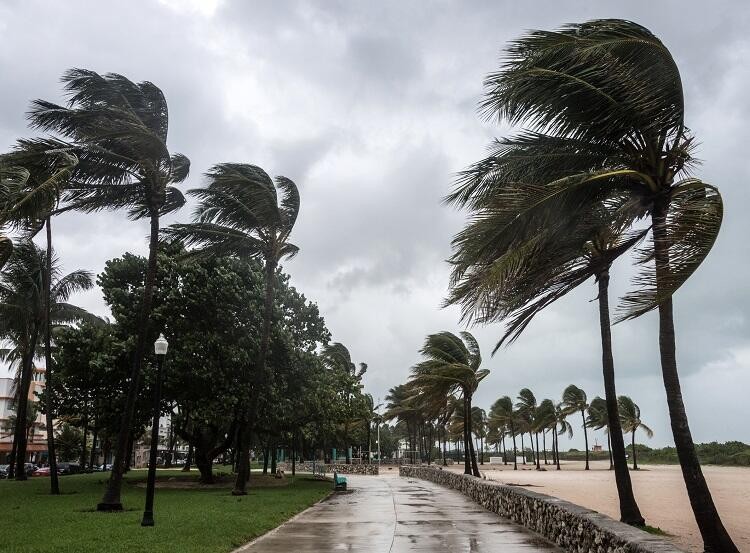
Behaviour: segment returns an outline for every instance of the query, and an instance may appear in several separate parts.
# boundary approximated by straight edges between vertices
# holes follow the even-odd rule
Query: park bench
[[[334,486],[334,490],[346,491],[347,487],[347,480],[344,476],[340,476],[334,471],[333,478]]]

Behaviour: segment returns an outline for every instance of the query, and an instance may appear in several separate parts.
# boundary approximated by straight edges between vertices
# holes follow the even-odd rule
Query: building
[[[14,407],[15,400],[14,379],[10,378],[0,378],[0,464],[6,463],[12,449],[13,437],[13,422],[12,417],[16,415]],[[27,461],[32,462],[41,462],[47,453],[45,416],[38,410],[35,419],[28,430]],[[29,391],[29,400],[35,404],[39,401],[38,395],[45,387],[45,372],[44,368],[35,367]]]

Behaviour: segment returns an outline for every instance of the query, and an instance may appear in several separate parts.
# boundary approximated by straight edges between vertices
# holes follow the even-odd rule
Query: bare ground
[[[516,472],[509,466],[483,464],[479,469],[490,479],[504,483],[531,487],[535,491],[559,497],[619,519],[619,511],[614,473],[608,469],[609,462],[591,462],[592,470],[585,472],[583,462],[570,461],[563,463],[561,471],[556,471],[552,465],[547,466],[547,471],[535,471],[532,465],[522,466]],[[702,551],[700,535],[692,513],[679,466],[675,465],[644,465],[639,471],[630,471],[636,498],[647,523],[668,533],[668,537],[685,550],[697,552]],[[742,553],[750,553],[750,469],[741,467],[704,466],[703,470],[722,520]],[[463,467],[453,465],[450,469],[462,472]]]

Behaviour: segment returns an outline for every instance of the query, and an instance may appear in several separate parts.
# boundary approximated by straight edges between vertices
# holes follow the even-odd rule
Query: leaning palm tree
[[[167,145],[168,123],[167,102],[161,90],[150,82],[135,83],[118,74],[100,74],[86,69],[71,69],[62,78],[68,96],[68,104],[64,106],[42,100],[33,102],[29,117],[33,127],[58,133],[75,150],[79,163],[71,178],[72,186],[64,198],[78,209],[88,212],[103,210],[127,209],[130,219],[148,218],[150,222],[149,256],[140,306],[139,330],[133,355],[126,403],[119,430],[112,470],[103,498],[96,508],[103,511],[122,510],[121,489],[127,449],[139,386],[141,369],[147,342],[152,333],[149,323],[156,277],[158,237],[161,215],[179,209],[184,203],[184,197],[173,185],[186,179],[189,172],[189,159],[182,154],[170,154]]]
[[[281,260],[295,256],[299,250],[289,239],[299,212],[300,199],[296,183],[282,175],[273,179],[261,168],[250,164],[222,163],[211,168],[206,175],[209,184],[203,188],[190,190],[189,194],[199,200],[192,223],[171,225],[164,233],[168,237],[181,240],[187,245],[197,247],[196,252],[211,255],[230,255],[245,259],[261,259],[264,265],[264,300],[263,323],[255,367],[255,391],[241,416],[243,425],[238,446],[241,453],[240,465],[232,494],[246,495],[246,482],[249,474],[250,424],[249,418],[257,410],[258,392],[265,386],[268,379],[266,364],[272,326],[276,272]]]
[[[722,200],[717,188],[690,175],[695,163],[692,154],[694,139],[685,123],[684,102],[680,73],[670,51],[648,29],[629,21],[609,19],[569,25],[554,32],[534,31],[512,43],[502,69],[488,76],[482,110],[487,117],[526,125],[526,131],[500,145],[517,149],[506,167],[489,158],[483,166],[486,177],[454,195],[456,201],[508,211],[507,223],[485,238],[499,248],[515,253],[516,259],[529,259],[545,233],[574,230],[580,225],[587,225],[592,214],[611,200],[620,204],[613,218],[631,224],[650,219],[650,238],[638,259],[643,272],[635,279],[636,290],[624,297],[621,320],[633,318],[658,308],[661,367],[675,444],[691,504],[707,551],[737,551],[719,516],[702,473],[684,407],[677,368],[672,296],[705,259],[716,240],[723,216]],[[536,160],[533,168],[528,164],[529,158]]]
[[[489,412],[488,421],[491,426],[507,429],[512,438],[513,444],[513,460],[514,470],[518,470],[517,461],[516,435],[518,431],[518,414],[514,408],[512,399],[508,396],[503,396],[494,402]]]
[[[536,410],[536,427],[542,431],[543,439],[543,445],[545,464],[548,464],[546,442],[546,433],[551,430],[554,434],[555,424],[555,403],[550,399],[544,399],[539,404]],[[553,455],[556,455],[556,453],[553,448]],[[553,434],[553,445],[555,438]],[[553,457],[553,462],[557,458]]]
[[[525,430],[528,432],[532,450],[534,453],[535,463],[538,470],[541,469],[539,457],[539,452],[538,433],[540,429],[537,411],[538,407],[536,398],[531,390],[527,388],[523,388],[519,393],[516,408],[519,414],[525,423]],[[535,435],[536,439],[536,450],[534,447],[534,442],[532,438],[532,431]]]
[[[36,356],[39,336],[48,325],[69,323],[84,320],[99,320],[83,309],[67,302],[70,295],[93,288],[93,276],[87,271],[75,271],[66,275],[62,275],[54,259],[50,265],[52,269],[51,275],[47,276],[46,253],[30,241],[24,241],[15,245],[12,255],[0,274],[0,338],[10,341],[15,347],[5,356],[18,362],[17,421],[14,438],[16,467],[15,476],[18,481],[27,478],[23,469],[27,447],[26,434],[23,430],[27,425],[28,398],[33,372],[33,362]],[[47,278],[51,282],[49,300],[46,299],[45,286]],[[47,301],[50,307],[48,317],[46,307]]]
[[[46,258],[44,286],[45,320],[43,335],[45,358],[45,379],[47,392],[45,396],[45,421],[50,472],[50,493],[57,496],[60,492],[56,458],[54,429],[53,362],[51,351],[51,332],[52,328],[51,309],[51,281],[49,277],[53,272],[53,255],[51,221],[60,201],[60,197],[68,185],[71,173],[78,163],[78,159],[62,142],[51,139],[37,139],[35,140],[19,140],[16,149],[12,152],[0,157],[0,166],[12,166],[23,167],[28,173],[21,186],[14,190],[14,196],[6,212],[5,219],[13,221],[16,225],[24,227],[34,233],[38,231],[40,223],[44,225],[46,232]]]
[[[641,421],[641,415],[639,406],[628,396],[619,396],[618,401],[621,420],[622,431],[631,433],[631,442],[633,458],[633,469],[638,470],[636,450],[635,435],[636,431],[643,430],[648,438],[652,438],[654,433],[650,428]]]
[[[406,427],[406,432],[413,463],[415,462],[414,455],[416,440],[416,429],[420,415],[415,399],[418,393],[413,387],[406,384],[401,384],[391,388],[385,397],[386,405],[386,410],[383,416],[384,420],[397,420]]]
[[[610,465],[610,470],[614,469],[613,455],[610,436],[609,423],[606,401],[598,396],[592,400],[588,406],[585,422],[586,427],[596,430],[604,429],[607,436]]]
[[[572,384],[563,391],[562,404],[563,408],[570,414],[577,412],[581,414],[584,433],[586,454],[585,455],[585,470],[589,470],[589,451],[587,431],[586,412],[589,406],[587,400],[587,396],[584,390]]]
[[[446,384],[463,396],[464,427],[463,434],[465,450],[467,453],[465,461],[465,473],[479,477],[480,475],[472,442],[470,421],[473,395],[476,391],[480,382],[489,374],[489,370],[480,368],[482,359],[478,343],[472,334],[465,331],[460,333],[461,337],[447,331],[429,335],[420,351],[424,360],[413,367],[411,372],[410,383],[419,388],[428,388],[432,386],[444,387]]]

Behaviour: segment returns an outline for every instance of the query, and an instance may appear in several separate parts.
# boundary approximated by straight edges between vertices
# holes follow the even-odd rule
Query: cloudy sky
[[[706,3],[664,2],[463,2],[246,2],[238,0],[135,0],[115,2],[0,0],[0,147],[8,149],[16,138],[30,135],[23,116],[33,98],[62,101],[59,77],[72,66],[123,74],[136,81],[151,80],[163,89],[170,105],[170,148],[190,156],[193,171],[186,188],[201,186],[203,172],[214,162],[251,162],[299,183],[303,207],[294,236],[302,254],[284,266],[299,289],[318,303],[336,340],[348,345],[356,361],[367,361],[366,389],[382,399],[390,387],[405,380],[426,333],[460,329],[456,310],[439,308],[447,288],[451,236],[461,227],[465,216],[441,205],[440,198],[449,190],[454,173],[481,156],[489,140],[510,130],[481,122],[475,112],[483,76],[497,67],[504,44],[526,30],[603,17],[629,18],[651,28],[671,50],[683,73],[688,123],[699,139],[700,177],[720,187],[726,203],[725,222],[717,244],[706,263],[676,297],[678,354],[685,400],[696,441],[741,439],[749,443],[747,391],[750,387],[750,338],[746,313],[750,307],[747,144],[750,8],[744,2],[722,3],[722,9]],[[485,366],[492,371],[475,398],[485,409],[498,397],[529,386],[539,398],[559,398],[566,384],[576,383],[593,396],[602,394],[597,311],[592,283],[547,311],[513,346],[489,357],[501,329],[496,326],[473,329],[485,352]],[[641,406],[643,418],[657,432],[650,445],[672,443],[658,361],[655,317],[651,315],[613,328],[619,392],[631,395]],[[85,268],[98,273],[106,260],[127,251],[146,253],[146,225],[127,221],[121,212],[93,216],[73,214],[55,220],[57,249],[66,269]],[[614,268],[614,293],[625,291],[631,271],[626,260]],[[98,290],[76,299],[96,313],[107,314]],[[187,220],[189,208],[175,216]],[[581,447],[580,430],[572,445]]]

